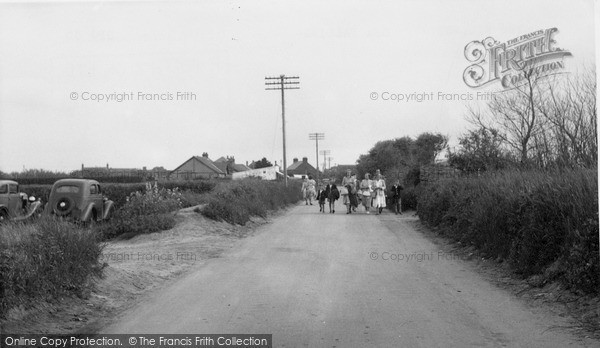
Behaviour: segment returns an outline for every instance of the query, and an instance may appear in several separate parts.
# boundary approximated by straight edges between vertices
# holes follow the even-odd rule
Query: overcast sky
[[[464,100],[439,100],[439,93],[471,94],[500,87],[476,90],[465,85],[462,75],[469,64],[464,55],[465,44],[491,36],[502,43],[533,31],[555,27],[559,30],[554,37],[557,46],[570,51],[573,56],[564,61],[571,72],[596,61],[595,21],[599,20],[594,0],[546,1],[330,1],[304,1],[101,2],[0,3],[0,170],[7,172],[33,168],[68,171],[82,166],[140,167],[173,169],[190,157],[207,152],[213,160],[221,156],[234,156],[239,164],[265,157],[278,162],[282,161],[281,100],[278,91],[265,91],[265,76],[300,76],[300,89],[286,91],[287,164],[306,155],[315,164],[315,143],[307,138],[312,131],[326,134],[318,149],[331,151],[332,164],[353,164],[361,153],[366,153],[378,140],[417,135],[425,131],[446,133],[453,143],[467,128]],[[384,93],[435,93],[433,100],[402,102],[381,99]],[[92,97],[112,94],[114,98],[128,96],[129,100],[92,101]],[[158,94],[174,100],[146,100],[141,94]],[[177,92],[190,93],[191,100],[177,100]]]

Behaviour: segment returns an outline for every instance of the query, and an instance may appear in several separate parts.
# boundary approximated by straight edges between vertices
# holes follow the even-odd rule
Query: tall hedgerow
[[[251,178],[237,181],[224,182],[216,186],[214,190],[209,194],[207,205],[199,211],[206,217],[216,220],[223,220],[228,222],[242,225],[249,221],[251,216],[255,216],[266,217],[267,212],[276,210],[301,200],[301,195],[300,184],[294,181],[289,182],[288,188],[283,182],[275,181],[268,181]]]
[[[568,286],[588,292],[597,292],[599,283],[598,228],[598,170],[586,169],[555,171],[514,171],[498,172],[477,177],[469,177],[444,180],[421,188],[418,205],[418,213],[421,220],[432,226],[438,227],[440,232],[467,244],[473,245],[489,256],[508,261],[513,269],[524,276],[542,275],[545,281],[559,280]]]

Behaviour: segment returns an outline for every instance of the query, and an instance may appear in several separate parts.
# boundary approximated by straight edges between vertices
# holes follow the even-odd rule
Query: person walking
[[[356,174],[352,174],[351,178],[354,183],[353,189],[351,190],[350,195],[350,200],[353,212],[356,212],[356,208],[357,208],[359,204],[358,199],[359,194],[358,193],[358,185],[359,183],[357,179]]]
[[[373,189],[375,193],[374,202],[374,206],[376,207],[377,215],[381,214],[383,210],[386,206],[386,199],[385,194],[386,186],[385,181],[379,171],[378,169],[374,182],[373,180]]]
[[[331,213],[335,213],[335,202],[340,196],[339,190],[338,190],[336,185],[332,184],[329,191],[329,195],[328,199],[329,203],[329,212]]]
[[[302,181],[303,179],[301,190],[303,198],[305,201],[305,205],[308,205],[307,188],[308,184],[308,180],[306,176],[302,176]]]
[[[360,192],[362,195],[362,202],[367,214],[370,214],[370,204],[371,200],[372,184],[372,180],[370,180],[370,175],[371,174],[367,173],[364,175],[364,179],[360,182]]]
[[[313,205],[311,200],[315,199],[316,195],[316,182],[312,177],[311,175],[308,175],[308,179],[306,182],[306,194],[307,200],[310,205]]]
[[[394,206],[395,215],[402,214],[401,199],[401,191],[403,190],[403,186],[399,184],[401,183],[400,182],[398,178],[393,186],[392,185],[391,191],[392,195],[392,199]]]
[[[325,202],[329,195],[329,192],[330,188],[328,184],[326,188],[325,188],[323,184],[320,184],[318,193],[317,194],[316,198],[318,201],[320,209],[320,212],[325,213]]]
[[[356,201],[356,180],[353,176],[351,170],[347,170],[346,175],[342,181],[342,186],[345,188],[344,193],[348,193],[343,195],[343,202],[347,207],[347,214],[350,214],[355,206],[354,202]]]

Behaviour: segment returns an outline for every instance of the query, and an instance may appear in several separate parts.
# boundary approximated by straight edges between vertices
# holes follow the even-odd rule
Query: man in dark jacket
[[[396,215],[398,214],[402,214],[401,199],[401,191],[403,190],[403,186],[399,184],[401,183],[397,179],[395,183],[392,187],[391,190],[391,194],[394,206],[396,206],[394,208]]]

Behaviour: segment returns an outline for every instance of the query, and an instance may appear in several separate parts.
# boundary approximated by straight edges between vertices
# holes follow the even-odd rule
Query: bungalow
[[[301,162],[296,158],[293,159],[293,163],[287,168],[287,172],[288,176],[294,176],[311,175],[316,178],[318,172],[313,166],[308,163],[307,157],[303,157]]]
[[[259,178],[263,180],[272,180],[283,179],[284,175],[280,171],[278,166],[273,166],[269,167],[265,167],[256,169],[251,169],[246,171],[238,172],[232,174],[232,180],[238,180],[250,177],[254,177]]]
[[[172,171],[170,173],[169,178],[176,180],[188,180],[206,178],[223,178],[227,175],[213,163],[209,158],[206,152],[201,156],[194,156],[189,159]]]
[[[228,175],[231,175],[235,173],[250,170],[250,168],[243,164],[236,164],[233,155],[232,157],[226,156],[228,157],[221,157],[213,162],[215,166],[219,168],[220,170]]]

